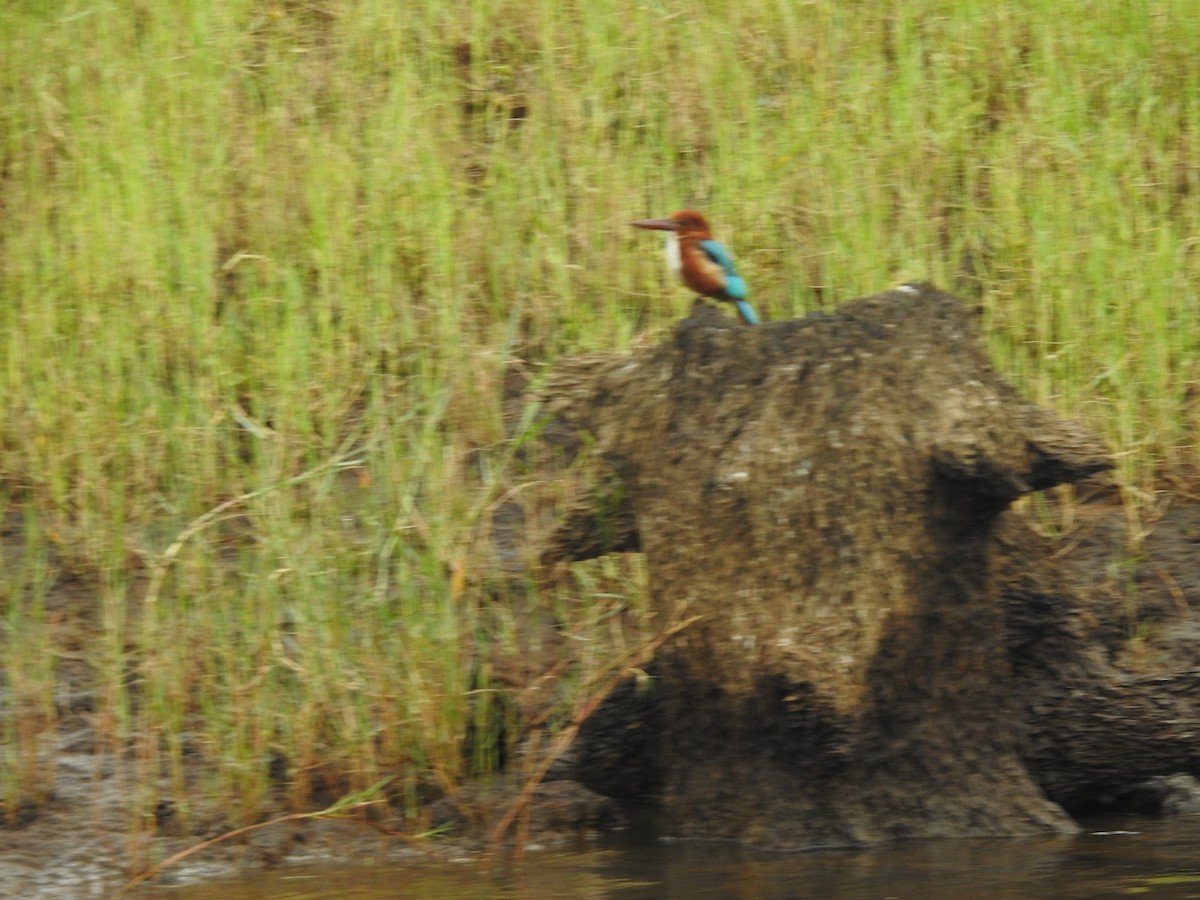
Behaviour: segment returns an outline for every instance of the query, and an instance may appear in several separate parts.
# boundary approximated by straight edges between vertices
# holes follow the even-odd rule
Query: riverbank
[[[104,896],[159,863],[229,832],[228,811],[198,799],[185,824],[170,800],[168,781],[159,782],[163,796],[152,821],[134,827],[139,766],[132,754],[106,751],[96,729],[96,710],[86,694],[67,681],[60,685],[61,711],[53,750],[54,790],[48,802],[2,833],[5,847],[0,854],[0,879],[26,897],[61,896],[66,889],[79,896]],[[1066,506],[1043,504],[1026,512],[1057,532],[1061,565],[1087,604],[1093,630],[1123,668],[1136,674],[1200,669],[1200,563],[1195,549],[1200,539],[1200,507],[1178,500],[1164,507],[1159,518],[1131,532],[1128,510],[1107,500]],[[420,819],[406,818],[401,803],[384,801],[384,792],[343,803],[329,816],[311,808],[304,817],[279,802],[259,821],[281,820],[214,844],[161,869],[157,883],[183,885],[281,866],[411,864],[456,860],[480,863],[496,823],[508,811],[532,766],[528,762],[516,764],[489,789],[468,782],[454,797],[428,803]],[[570,782],[546,782],[533,800],[531,822],[522,833],[524,843],[539,848],[576,847],[626,823],[619,806]],[[189,783],[202,784],[206,776],[202,759],[196,758],[186,772]]]

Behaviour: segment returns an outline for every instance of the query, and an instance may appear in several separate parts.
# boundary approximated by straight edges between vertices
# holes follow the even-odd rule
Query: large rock
[[[566,517],[545,558],[582,558],[612,549],[640,548],[647,555],[654,604],[663,621],[701,616],[662,648],[655,661],[663,828],[671,834],[791,847],[867,842],[899,836],[1001,834],[1072,830],[1072,820],[1034,782],[1021,756],[1026,708],[1016,693],[1005,615],[994,572],[995,531],[1002,512],[1021,494],[1089,476],[1110,466],[1106,450],[1094,436],[1019,397],[993,370],[979,340],[977,315],[957,300],[926,286],[907,286],[842,306],[836,313],[750,328],[702,305],[661,345],[639,354],[568,361],[542,393],[549,411],[577,430],[591,433],[616,479]]]

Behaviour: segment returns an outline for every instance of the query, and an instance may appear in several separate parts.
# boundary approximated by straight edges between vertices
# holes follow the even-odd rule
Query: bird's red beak
[[[678,225],[674,220],[666,218],[650,219],[633,221],[629,224],[634,227],[653,230],[674,231],[678,230]]]

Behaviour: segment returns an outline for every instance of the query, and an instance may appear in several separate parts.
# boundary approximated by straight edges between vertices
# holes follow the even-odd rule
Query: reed
[[[913,279],[933,279],[982,304],[997,365],[1028,395],[1105,434],[1119,454],[1121,482],[1142,494],[1196,474],[1197,287],[1200,283],[1200,18],[1190,0],[1140,4],[877,2],[684,2],[182,0],[168,4],[8,3],[0,22],[0,492],[4,520],[1,799],[10,820],[50,790],[56,678],[67,667],[89,687],[101,753],[136,752],[134,828],[164,796],[184,809],[223,804],[235,825],[256,821],[279,795],[296,810],[391,779],[406,808],[496,763],[504,748],[474,741],[480,759],[463,760],[463,742],[517,687],[496,675],[524,653],[525,616],[554,618],[563,633],[562,722],[590,678],[625,651],[614,617],[649,635],[637,561],[593,563],[553,586],[513,588],[484,564],[491,510],[535,479],[515,452],[501,415],[505,373],[518,363],[534,372],[563,353],[623,348],[663,333],[690,303],[627,220],[696,205],[737,253],[758,307],[778,320]],[[56,599],[67,580],[85,584],[95,599],[82,613]]]

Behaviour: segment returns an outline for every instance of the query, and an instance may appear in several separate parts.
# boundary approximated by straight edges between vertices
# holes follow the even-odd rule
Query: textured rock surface
[[[567,365],[542,393],[549,411],[596,440],[597,451],[621,482],[588,527],[584,504],[566,518],[546,558],[577,558],[637,546],[647,554],[654,604],[664,618],[702,616],[660,651],[656,663],[664,826],[669,833],[789,847],[852,843],[915,835],[1023,833],[1072,828],[1070,819],[1043,795],[1018,753],[1023,710],[1015,694],[1005,615],[994,572],[995,531],[1003,511],[1023,493],[1086,477],[1109,467],[1107,451],[1092,435],[1021,399],[993,370],[979,341],[976,315],[954,298],[924,286],[909,286],[848,304],[834,313],[748,329],[700,305],[663,345],[631,357],[592,358]]]

